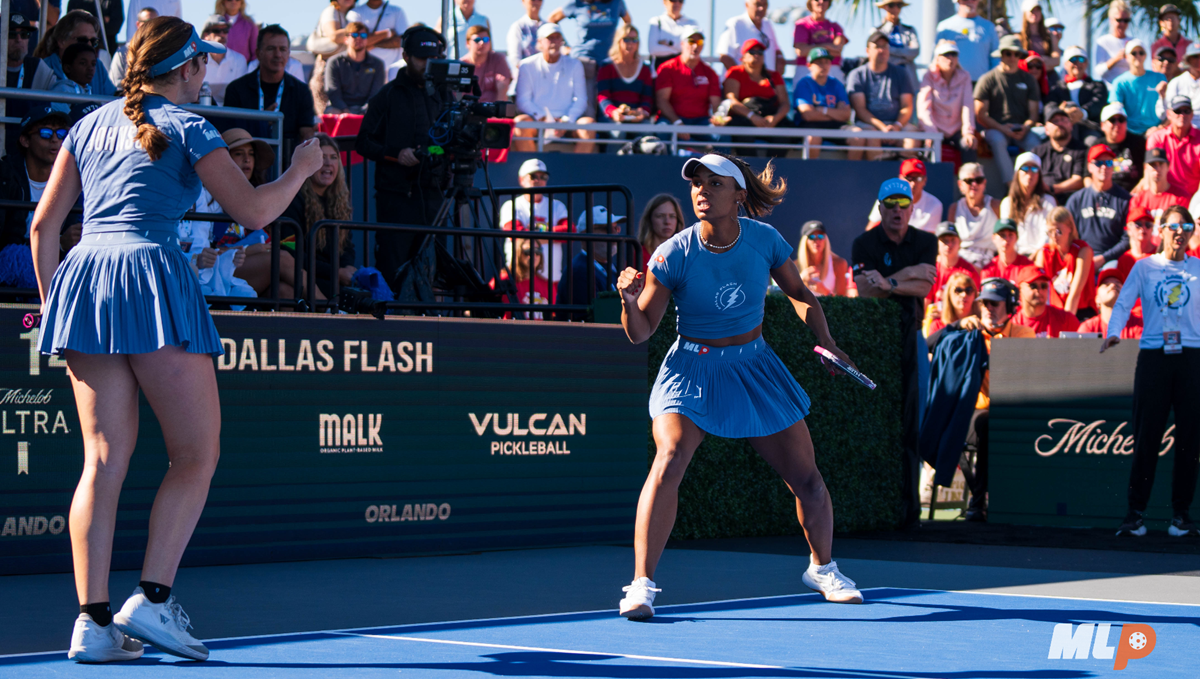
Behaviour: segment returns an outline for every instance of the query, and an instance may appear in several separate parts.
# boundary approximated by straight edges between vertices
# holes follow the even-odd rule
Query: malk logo
[[[722,311],[730,310],[739,306],[746,300],[746,296],[742,289],[742,284],[732,282],[726,284],[719,289],[716,295],[715,302],[717,308]]]
[[[360,413],[343,415],[333,414],[319,414],[319,452],[323,454],[328,453],[383,453],[381,434],[382,414],[368,414],[364,423],[364,415]]]
[[[1065,659],[1086,660],[1089,656],[1089,647],[1091,652],[1091,658],[1101,660],[1114,659],[1114,670],[1125,670],[1128,661],[1147,657],[1155,647],[1156,636],[1153,628],[1145,624],[1124,624],[1116,647],[1109,646],[1108,641],[1112,624],[1108,623],[1096,624],[1080,624],[1077,628],[1069,622],[1055,625],[1049,650],[1048,659],[1055,660]]]

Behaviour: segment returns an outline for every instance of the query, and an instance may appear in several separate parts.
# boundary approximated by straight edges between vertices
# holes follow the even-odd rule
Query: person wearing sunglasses
[[[68,78],[62,67],[62,57],[65,50],[72,44],[87,44],[99,53],[99,21],[90,13],[80,10],[66,12],[62,17],[46,34],[35,50],[34,56],[42,60],[49,70],[38,69],[34,77],[33,89],[52,90],[55,84]],[[89,85],[92,94],[104,96],[115,96],[116,89],[109,77],[107,68],[97,68]]]
[[[1170,186],[1168,177],[1170,169],[1165,151],[1159,147],[1146,150],[1144,168],[1144,179],[1138,189],[1133,192],[1129,210],[1130,222],[1134,221],[1132,217],[1135,213],[1149,214],[1155,220],[1170,206],[1177,205],[1187,207],[1191,198],[1174,191]]]
[[[704,44],[704,35],[697,27],[691,27],[685,31],[683,51],[680,56],[666,62],[659,69],[655,83],[656,91],[656,102],[660,113],[657,123],[675,125],[710,125],[712,115],[720,105],[722,92],[720,78],[701,58]],[[679,139],[692,139],[691,135],[681,134]]]
[[[1077,122],[1072,118],[1074,125],[1072,137],[1087,148],[1100,140],[1101,114],[1108,101],[1108,87],[1104,81],[1093,79],[1089,73],[1089,61],[1085,50],[1078,46],[1070,46],[1063,50],[1063,68],[1065,75],[1052,85],[1046,99],[1047,105],[1054,103],[1062,106],[1069,102],[1081,109],[1084,115]]]
[[[796,260],[803,283],[817,296],[846,296],[849,282],[847,275],[849,268],[847,261],[833,252],[824,224],[816,220],[810,220],[802,226]]]
[[[917,452],[918,421],[920,402],[917,374],[918,339],[923,315],[923,299],[929,294],[936,277],[938,242],[934,234],[911,227],[909,223],[913,209],[913,196],[910,184],[902,179],[893,178],[882,182],[877,196],[880,206],[881,225],[858,236],[852,244],[851,257],[855,283],[860,297],[891,298],[900,305],[902,432],[902,450],[901,525],[910,526],[920,520],[919,478],[922,461]]]
[[[1200,422],[1194,415],[1200,408],[1200,390],[1194,388],[1200,378],[1200,260],[1185,254],[1189,238],[1196,230],[1194,217],[1183,207],[1173,206],[1164,213],[1159,231],[1163,251],[1134,264],[1118,298],[1100,348],[1101,353],[1119,343],[1136,301],[1142,301],[1144,330],[1140,339],[1134,383],[1133,408],[1134,456],[1128,490],[1128,513],[1116,535],[1145,536],[1143,516],[1149,502],[1168,418],[1173,409],[1175,417],[1175,442],[1171,500],[1173,517],[1167,533],[1173,537],[1200,537],[1200,532],[1188,515],[1196,491],[1200,452]]]
[[[586,115],[588,86],[585,80],[585,69],[580,60],[563,52],[564,41],[560,27],[554,23],[545,23],[537,31],[540,54],[522,60],[517,76],[516,103],[519,114],[513,119],[518,122],[529,120],[586,124],[594,123],[595,119]],[[573,130],[547,130],[542,133],[547,140],[573,136],[582,141],[572,145],[575,153],[590,153],[594,148],[595,131],[577,129]],[[531,129],[516,129],[513,133],[513,150],[532,152],[537,148],[535,138],[540,131]]]
[[[1145,153],[1144,145],[1132,143],[1127,130],[1128,121],[1124,107],[1121,103],[1111,103],[1103,107],[1101,115],[1101,131],[1102,135],[1096,143],[1104,144],[1114,152],[1115,156],[1113,176],[1113,183],[1127,191],[1132,191],[1141,180]],[[1090,175],[1084,177],[1085,185],[1089,185],[1091,181]],[[1092,144],[1089,149],[1096,145]]]
[[[643,123],[650,120],[654,106],[654,76],[650,66],[642,61],[639,51],[641,42],[637,28],[629,24],[622,24],[615,32],[613,44],[609,52],[609,61],[600,67],[597,74],[598,107],[608,120],[615,123]],[[629,133],[611,132],[611,137],[632,139],[641,135]]]
[[[935,235],[938,240],[938,254],[936,266],[936,277],[934,283],[925,299],[928,308],[940,309],[947,285],[953,275],[960,274],[966,275],[977,292],[981,279],[979,269],[960,256],[961,250],[961,239],[954,224],[946,220],[937,225]],[[939,315],[935,313],[932,317],[927,315],[926,321]]]
[[[1128,192],[1113,183],[1115,152],[1104,144],[1098,144],[1087,151],[1089,180],[1084,188],[1072,195],[1065,206],[1075,222],[1080,236],[1094,251],[1093,263],[1097,270],[1106,262],[1117,259],[1128,247],[1125,229],[1131,196]]]
[[[1144,143],[1144,136],[1149,129],[1158,125],[1160,121],[1156,109],[1156,105],[1165,93],[1167,82],[1163,74],[1146,69],[1147,49],[1144,43],[1138,39],[1132,39],[1126,45],[1126,53],[1129,70],[1114,80],[1110,93],[1110,101],[1120,103],[1124,106],[1128,119],[1128,130],[1130,135],[1136,135],[1131,143]]]
[[[1018,252],[1019,230],[1017,223],[1011,219],[1006,218],[996,221],[992,228],[992,242],[997,254],[993,260],[982,269],[981,275],[984,279],[998,277],[1015,283],[1018,275],[1021,270],[1034,263],[1032,259]]]
[[[1177,76],[1170,80],[1163,96],[1158,103],[1156,112],[1163,120],[1167,119],[1166,111],[1167,103],[1180,96],[1191,98],[1193,109],[1200,104],[1200,41],[1190,43],[1184,52],[1180,66],[1185,69]]]
[[[1163,74],[1168,82],[1179,76],[1183,72],[1180,67],[1176,50],[1172,47],[1165,45],[1153,49],[1153,61],[1151,66],[1152,70]]]
[[[1050,304],[1052,284],[1051,278],[1046,271],[1034,264],[1029,264],[1016,273],[1015,282],[1019,290],[1019,307],[1013,315],[1013,323],[1033,329],[1036,337],[1059,338],[1062,332],[1077,332],[1080,322],[1076,316]]]
[[[1046,242],[1046,220],[1057,204],[1054,198],[1046,194],[1046,187],[1050,180],[1044,178],[1046,161],[1034,153],[1027,152],[1019,155],[1015,162],[1017,170],[1006,196],[1001,202],[999,215],[1003,219],[1011,219],[1018,224],[1018,235],[1017,252],[1032,258]],[[1079,152],[1078,172],[1082,175],[1083,161],[1086,148]],[[1059,157],[1058,162],[1063,162],[1063,157]],[[1082,188],[1082,178],[1078,178]]]
[[[17,143],[18,152],[4,157],[0,171],[3,198],[10,200],[39,202],[45,190],[60,148],[72,125],[71,120],[64,105],[39,102],[22,123],[19,134],[12,134]],[[16,209],[2,209],[4,233],[0,235],[0,247],[16,244],[26,247],[25,257],[33,264],[27,246],[30,226],[34,212]],[[62,251],[77,242],[80,229],[70,229],[63,234]]]
[[[484,102],[507,101],[507,93],[513,80],[511,71],[505,58],[495,51],[489,28],[484,26],[473,26],[467,30],[467,41],[468,51],[462,60],[475,66],[475,72],[481,92],[479,101]]]
[[[972,162],[977,159],[973,89],[970,75],[959,63],[959,49],[956,42],[947,39],[939,41],[934,49],[934,60],[921,79],[916,100],[916,116],[925,131],[939,131],[944,135],[942,147],[958,147],[963,162]]]
[[[1161,148],[1165,152],[1169,165],[1168,180],[1172,190],[1182,195],[1194,196],[1200,188],[1200,131],[1193,126],[1193,102],[1188,96],[1178,95],[1169,101],[1166,116],[1166,125],[1154,131],[1147,140],[1147,148]]]
[[[979,284],[970,275],[962,271],[957,271],[949,275],[939,292],[940,303],[927,305],[926,316],[922,329],[924,336],[928,338],[944,328],[965,318],[978,315],[977,302]]]
[[[1130,5],[1124,0],[1116,0],[1108,6],[1109,33],[1095,39],[1095,69],[1094,76],[1110,84],[1118,77],[1128,71],[1128,65],[1125,56],[1125,47],[1131,38],[1128,32],[1130,27],[1132,15]]]
[[[6,86],[12,88],[32,90],[35,76],[39,69],[44,69],[48,76],[50,69],[39,59],[30,55],[30,39],[35,29],[30,19],[17,11],[15,7],[8,20],[9,24],[9,35],[7,47],[8,66]],[[7,102],[7,115],[16,118],[24,118],[33,104],[29,101],[9,98]],[[10,156],[18,153],[17,139],[19,135],[10,133],[6,137],[5,153]]]
[[[1159,247],[1158,232],[1154,215],[1140,208],[1131,208],[1126,227],[1126,232],[1131,248],[1116,260],[1116,266],[1120,269],[1122,276],[1127,276],[1137,262],[1156,253]],[[1135,312],[1140,315],[1140,306]],[[1105,267],[1109,267],[1110,263],[1105,263]]]
[[[351,21],[346,24],[347,31],[345,43],[347,51],[328,59],[324,73],[324,89],[329,102],[324,114],[335,115],[345,113],[362,115],[366,111],[369,100],[382,89],[386,81],[386,64],[370,53],[367,43],[370,36],[369,28],[363,22]],[[472,30],[480,27],[472,26]]]
[[[216,105],[224,105],[225,95],[228,84],[248,73],[250,69],[246,57],[228,45],[231,33],[231,26],[224,15],[213,15],[201,32],[202,39],[227,46],[227,51],[223,54],[211,54],[207,71],[206,80],[209,86]]]
[[[780,41],[776,36],[772,21],[767,18],[769,0],[745,0],[744,5],[746,11],[726,21],[724,30],[719,37],[716,46],[716,53],[727,70],[736,66],[741,62],[740,48],[747,40],[754,39],[763,43],[766,47],[764,54],[764,61],[766,69],[782,73],[786,67]]]
[[[846,89],[859,126],[872,131],[891,132],[916,131],[920,129],[913,121],[915,93],[903,68],[889,63],[890,44],[888,37],[876,30],[867,37],[867,61],[851,71],[846,80]],[[902,142],[892,139],[863,139],[863,147],[878,149],[885,144],[891,146],[899,144],[906,149],[915,149],[922,143],[906,137]],[[880,157],[880,151],[866,151],[866,158],[871,161]]]
[[[962,164],[958,173],[958,188],[963,197],[950,206],[947,211],[946,220],[954,224],[962,241],[962,256],[977,268],[986,267],[996,256],[997,250],[993,241],[993,227],[999,218],[1000,202],[986,193],[987,182],[982,166],[974,162]]]
[[[992,55],[1000,59],[1000,65],[986,73],[977,83],[974,93],[976,118],[991,149],[1004,184],[1011,182],[1013,177],[1012,155],[1009,148],[1014,146],[1023,151],[1031,151],[1042,141],[1030,132],[1040,118],[1041,86],[1037,78],[1021,68],[1021,60],[1029,55],[1021,46],[1019,35],[1006,35],[1000,41],[1000,46]]]
[[[904,0],[875,0],[875,6],[886,11],[884,21],[875,29],[888,37],[890,45],[889,62],[905,69],[910,78],[910,83],[914,92],[918,89],[919,83],[915,63],[920,51],[919,37],[915,28],[902,22],[900,16],[903,8],[910,5]]]
[[[1181,10],[1177,5],[1167,3],[1158,8],[1158,25],[1161,36],[1151,45],[1151,52],[1157,57],[1162,48],[1169,48],[1175,56],[1183,55],[1192,41],[1181,33]]]

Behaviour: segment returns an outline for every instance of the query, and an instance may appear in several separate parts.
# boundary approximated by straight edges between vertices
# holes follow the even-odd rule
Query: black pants
[[[1144,511],[1148,505],[1168,417],[1173,408],[1175,414],[1172,506],[1175,514],[1187,513],[1196,490],[1200,436],[1200,392],[1196,389],[1200,381],[1200,349],[1184,348],[1182,354],[1168,355],[1161,350],[1143,350],[1139,352],[1135,375],[1133,404],[1134,458],[1128,492],[1128,503],[1131,510]]]
[[[435,188],[413,189],[411,194],[376,192],[376,216],[379,223],[428,225],[436,215],[442,202],[442,195]],[[375,241],[375,264],[390,284],[399,268],[413,257],[423,238],[423,234],[392,232],[378,232]]]
[[[908,525],[920,520],[920,478],[923,462],[918,451],[919,430],[918,425],[921,406],[918,373],[916,323],[902,323],[901,335],[903,344],[901,369],[902,373],[901,391],[902,401],[902,489],[902,508],[901,525]]]
[[[987,503],[988,480],[989,428],[989,409],[975,410],[968,432],[967,443],[975,445],[977,453],[973,479],[970,488],[971,493],[970,508],[975,509],[986,509]]]

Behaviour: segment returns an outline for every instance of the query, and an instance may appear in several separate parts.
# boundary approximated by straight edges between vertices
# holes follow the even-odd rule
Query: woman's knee
[[[661,484],[676,486],[681,482],[691,458],[691,453],[682,449],[678,444],[659,445],[651,471],[651,476]]]

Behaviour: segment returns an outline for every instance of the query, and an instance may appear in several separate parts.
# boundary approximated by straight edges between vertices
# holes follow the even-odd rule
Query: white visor
[[[743,189],[747,188],[744,175],[737,165],[727,158],[713,154],[708,154],[698,158],[691,158],[686,161],[681,172],[683,179],[690,180],[701,164],[717,175],[734,178],[739,187]]]

